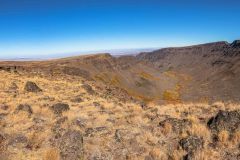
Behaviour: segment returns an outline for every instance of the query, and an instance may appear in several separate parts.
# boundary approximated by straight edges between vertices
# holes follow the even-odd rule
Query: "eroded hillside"
[[[136,56],[128,56],[114,57],[109,54],[104,54],[83,56],[54,60],[35,62],[4,62],[0,63],[0,69],[8,71],[38,74],[48,75],[49,77],[71,75],[69,76],[80,77],[97,85],[104,88],[113,88],[120,91],[115,93],[117,97],[120,93],[127,94],[124,98],[131,97],[147,103],[152,102],[160,104],[167,102],[203,102],[226,101],[240,102],[240,52],[239,41],[236,41],[231,44],[224,42],[211,43],[187,47],[173,48],[167,48],[148,53],[142,53]]]
[[[124,160],[137,160],[194,159],[199,160],[214,159],[240,159],[239,149],[240,141],[240,87],[240,49],[238,41],[231,44],[224,42],[201,45],[189,47],[163,49],[149,53],[142,53],[136,56],[130,56],[114,57],[108,54],[90,55],[45,61],[25,62],[0,62],[0,160],[70,160],[86,159],[91,160],[111,160],[115,159]]]

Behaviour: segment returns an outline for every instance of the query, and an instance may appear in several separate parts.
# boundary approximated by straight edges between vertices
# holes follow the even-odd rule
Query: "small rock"
[[[8,114],[6,113],[0,113],[0,120],[4,119]]]
[[[2,142],[6,139],[1,133],[0,135],[0,144],[4,143]]]
[[[118,128],[115,132],[115,139],[117,142],[121,142],[122,140],[121,133],[120,135],[120,130]]]
[[[148,107],[146,103],[145,102],[141,102],[140,105],[143,110],[149,109],[148,108]]]
[[[18,144],[28,145],[27,144],[28,140],[26,136],[22,135],[17,135],[15,136],[9,140],[8,145],[15,146]]]
[[[64,116],[66,117],[63,117],[59,119],[56,121],[56,125],[60,125],[64,123],[64,122],[68,120],[68,117]]]
[[[83,84],[82,87],[82,88],[86,90],[86,92],[92,95],[95,94],[95,93],[91,86],[87,84]]]
[[[203,143],[204,143],[203,139],[196,136],[190,136],[181,140],[180,141],[179,143],[180,145],[185,151],[190,152],[195,151],[202,148],[203,147]]]
[[[71,102],[75,103],[79,103],[83,102],[83,99],[79,96],[78,96],[73,99],[71,99]]]
[[[208,125],[211,130],[215,132],[220,132],[218,131],[226,130],[230,132],[234,132],[236,130],[240,130],[240,110],[230,111],[224,111],[220,110],[216,116],[211,118],[208,122]]]
[[[25,91],[30,92],[42,92],[42,89],[39,88],[36,84],[36,83],[29,81],[28,81],[25,86]]]
[[[12,84],[9,86],[9,92],[17,92],[18,88],[17,84],[13,82],[14,83],[10,83]]]
[[[75,121],[75,124],[80,127],[82,127],[82,128],[86,126],[85,120],[86,122],[86,120],[81,118],[77,118]]]
[[[92,128],[87,128],[85,132],[85,135],[83,136],[90,137],[91,137],[94,131],[94,129]]]
[[[54,114],[60,115],[63,113],[61,112],[68,111],[70,109],[68,104],[62,103],[58,103],[54,105],[50,108],[53,110]]]
[[[5,143],[6,139],[6,137],[0,133],[0,156],[1,158],[1,153],[5,151],[6,147]]]
[[[83,137],[80,131],[75,131],[77,130],[71,131],[67,131],[61,138],[59,142],[59,146],[61,158],[63,160],[78,160],[83,159]]]
[[[20,104],[16,109],[14,113],[18,113],[21,111],[27,112],[30,116],[33,112],[31,106],[27,104]]]
[[[46,121],[44,119],[36,117],[34,117],[33,120],[35,123],[44,123]]]
[[[100,109],[103,110],[105,109],[101,104],[97,102],[93,102],[93,104],[95,107]]]

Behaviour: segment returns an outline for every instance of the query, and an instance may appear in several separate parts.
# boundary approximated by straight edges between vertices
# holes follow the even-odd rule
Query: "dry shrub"
[[[148,133],[143,134],[143,137],[146,143],[150,145],[156,145],[158,142],[158,138],[153,136],[151,133],[147,132]]]
[[[218,139],[219,141],[222,145],[227,145],[229,142],[229,132],[225,130],[221,131],[218,135]]]
[[[47,134],[46,132],[40,132],[42,133],[38,132],[32,132],[34,133],[30,133],[28,136],[29,142],[29,147],[31,147],[33,149],[37,149],[41,147],[41,146],[44,142],[46,140]]]
[[[192,126],[189,130],[189,131],[191,135],[195,135],[201,137],[206,141],[209,141],[211,136],[211,134],[209,130],[205,125],[199,123],[195,124],[197,123],[193,124],[192,125]]]
[[[172,131],[172,125],[169,123],[165,123],[163,127],[162,132],[164,135],[167,135],[171,133]]]
[[[214,102],[212,105],[212,107],[215,107],[222,110],[225,110],[225,104],[222,102]]]
[[[193,123],[199,123],[199,120],[196,116],[192,115],[188,115],[187,119],[191,121]]]
[[[195,156],[194,156],[196,160],[214,160],[221,159],[219,153],[219,152],[214,151],[211,149],[207,149],[197,152],[195,152]]]
[[[153,159],[162,160],[168,159],[167,154],[159,148],[153,148],[149,153],[149,154]]]
[[[60,160],[59,151],[55,148],[50,148],[52,149],[48,149],[45,154],[44,159],[45,160]]]
[[[170,151],[169,154],[169,158],[167,159],[176,160],[182,160],[182,156],[183,157],[185,152],[182,150],[173,150],[175,151]]]
[[[237,145],[240,144],[240,131],[236,131],[238,132],[235,132],[231,138],[231,141],[233,145]]]

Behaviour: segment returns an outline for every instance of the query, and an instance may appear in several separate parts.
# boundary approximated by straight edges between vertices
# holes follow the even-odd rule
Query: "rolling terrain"
[[[128,56],[114,57],[109,54],[92,55],[66,58],[54,60],[34,62],[4,62],[0,63],[0,69],[5,70],[9,69],[18,72],[30,72],[33,74],[44,74],[50,76],[55,76],[68,75],[81,77],[88,81],[95,83],[97,85],[103,85],[117,88],[125,92],[132,97],[145,102],[155,102],[164,103],[165,101],[176,102],[198,102],[207,101],[211,102],[218,101],[234,101],[239,102],[240,98],[239,94],[240,90],[239,79],[240,81],[240,46],[239,41],[235,41],[231,44],[224,42],[219,42],[193,46],[176,48],[167,48],[147,53],[141,53],[135,56]]]
[[[45,160],[77,160],[81,159],[98,160],[110,160],[115,159],[126,160],[163,160],[194,159],[198,160],[215,159],[239,159],[240,129],[240,40],[232,43],[224,42],[218,42],[185,47],[166,48],[150,52],[146,52],[135,55],[128,55],[115,57],[107,53],[72,57],[42,61],[0,61],[0,160],[24,160],[28,159]]]

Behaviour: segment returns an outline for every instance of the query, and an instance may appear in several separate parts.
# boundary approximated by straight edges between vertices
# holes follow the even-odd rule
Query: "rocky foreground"
[[[173,104],[157,105],[153,103],[146,104],[133,100],[124,101],[112,94],[113,90],[104,91],[93,83],[82,78],[69,75],[61,76],[49,76],[10,72],[1,70],[0,73],[0,160],[79,160],[83,159],[92,160],[111,160],[115,159],[122,160],[176,160],[180,159],[193,160],[213,160],[217,159],[228,160],[235,160],[240,159],[240,104],[216,102],[211,104],[205,103],[177,103]]]

